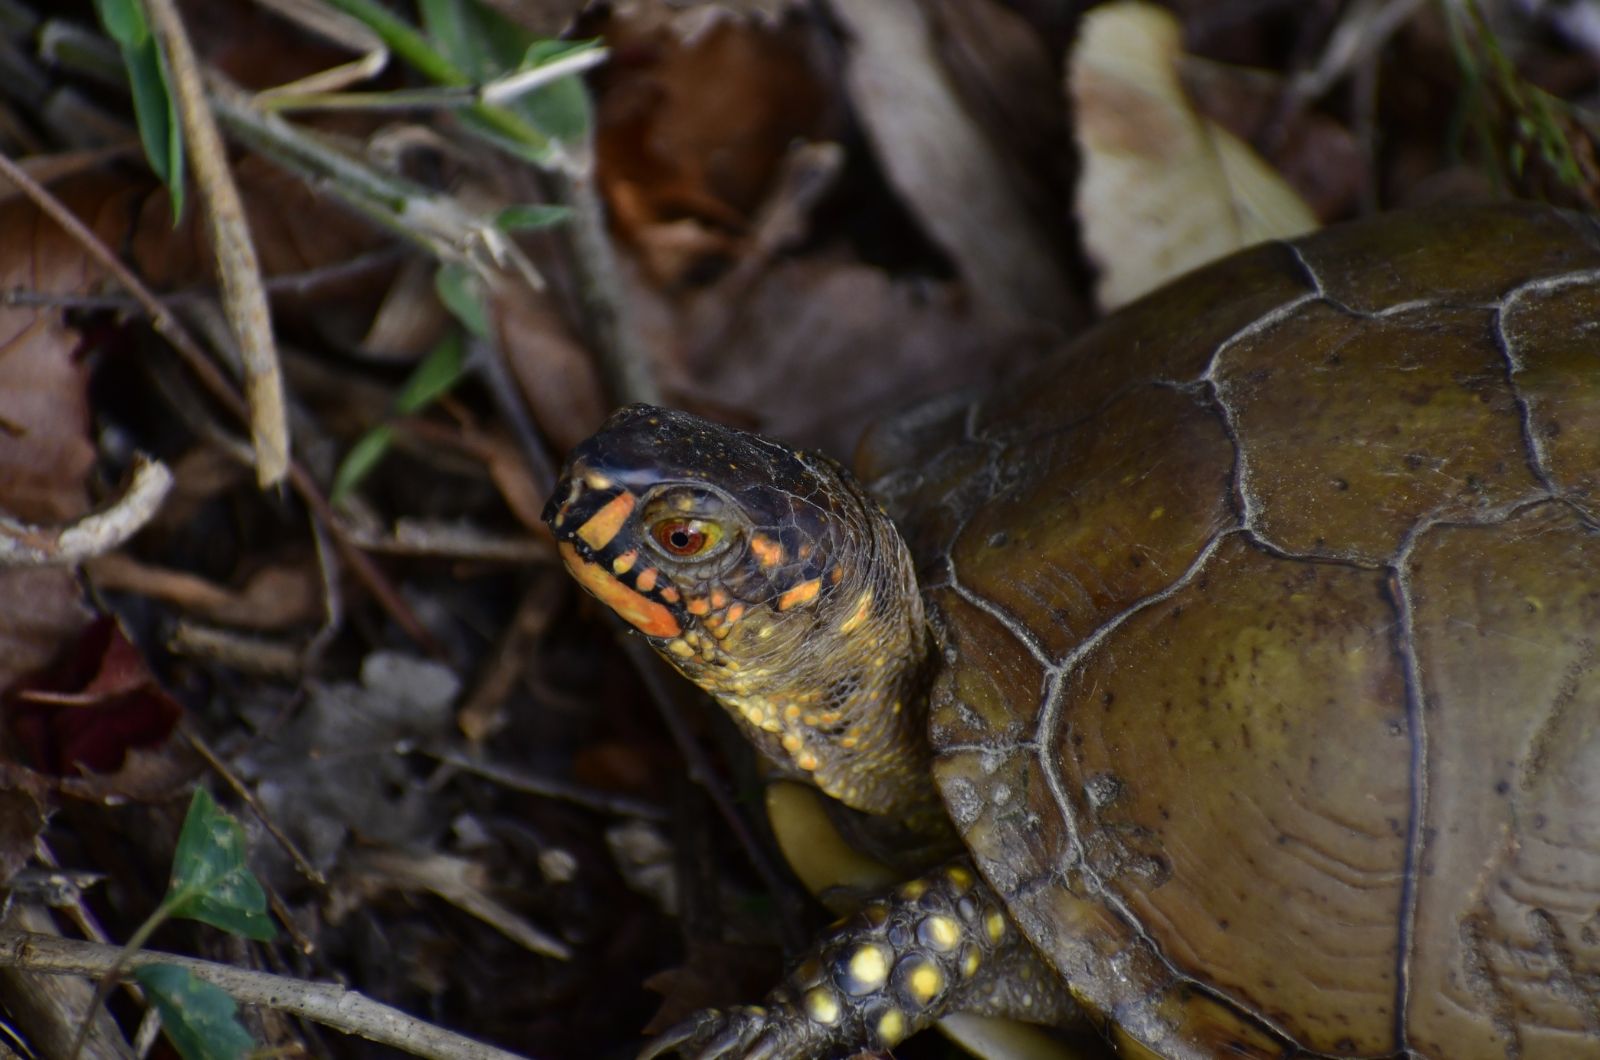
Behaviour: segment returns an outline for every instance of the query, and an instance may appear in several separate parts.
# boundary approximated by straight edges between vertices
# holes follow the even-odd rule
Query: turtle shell
[[[1376,219],[1245,252],[1196,273],[1105,320],[1056,360],[977,403],[930,406],[881,427],[859,461],[912,543],[945,654],[929,718],[937,781],[958,830],[1024,930],[1087,1003],[1159,1055],[1408,1055],[1439,1060],[1600,1057],[1600,227],[1591,220],[1530,205],[1507,205]]]

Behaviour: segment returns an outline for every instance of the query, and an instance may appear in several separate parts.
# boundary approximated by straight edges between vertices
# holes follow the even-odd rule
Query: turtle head
[[[581,585],[642,633],[669,662],[722,703],[766,756],[848,804],[870,812],[886,812],[928,799],[921,682],[928,645],[921,600],[908,554],[891,522],[848,472],[830,459],[679,412],[635,404],[614,414],[601,430],[574,450],[545,514],[566,565]]]

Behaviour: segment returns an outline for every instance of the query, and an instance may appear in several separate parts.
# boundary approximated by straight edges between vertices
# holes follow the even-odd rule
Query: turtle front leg
[[[864,1049],[888,1049],[949,1013],[961,1012],[1008,1017],[1062,1027],[1079,1020],[1079,1011],[1059,979],[1005,915],[1003,903],[962,859],[906,883],[835,925],[789,973],[762,1005],[703,1011],[654,1040],[640,1056],[645,1060],[673,1051],[695,1060],[740,1056],[749,1060],[782,1060],[850,1054]]]

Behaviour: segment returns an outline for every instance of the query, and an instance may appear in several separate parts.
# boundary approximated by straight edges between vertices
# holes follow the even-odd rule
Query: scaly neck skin
[[[681,672],[711,693],[731,714],[758,748],[788,771],[813,781],[823,792],[856,809],[875,814],[908,812],[933,804],[925,729],[927,660],[931,642],[910,555],[891,521],[852,479],[830,466],[815,469],[835,480],[829,485],[847,496],[829,515],[826,538],[815,543],[827,556],[827,565],[814,596],[807,590],[749,607],[723,630],[710,623],[691,654],[670,642],[656,645]]]

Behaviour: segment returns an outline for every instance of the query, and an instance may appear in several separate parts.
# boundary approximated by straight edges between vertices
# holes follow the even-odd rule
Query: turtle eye
[[[707,521],[689,518],[668,518],[655,523],[651,529],[651,535],[656,544],[670,556],[685,558],[701,556],[712,550],[721,540],[722,532],[717,524]]]

